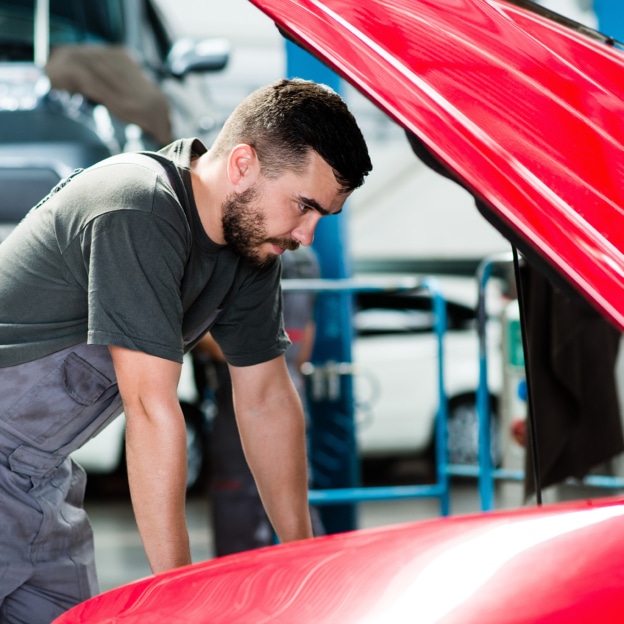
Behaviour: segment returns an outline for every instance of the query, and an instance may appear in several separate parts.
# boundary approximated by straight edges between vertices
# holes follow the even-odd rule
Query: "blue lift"
[[[436,480],[433,484],[420,485],[361,487],[355,482],[343,484],[334,474],[351,450],[345,443],[344,438],[336,434],[336,423],[332,422],[333,417],[339,419],[338,428],[353,430],[353,420],[344,423],[345,415],[334,411],[334,403],[340,399],[340,379],[351,379],[352,368],[350,362],[317,361],[308,372],[312,378],[310,400],[319,410],[311,416],[313,421],[320,415],[323,419],[320,424],[313,422],[314,437],[311,441],[310,454],[314,470],[321,471],[322,480],[315,475],[316,485],[309,493],[309,501],[323,510],[332,510],[345,505],[353,507],[357,502],[413,498],[437,498],[440,503],[440,515],[448,515],[450,505],[446,435],[447,428],[448,406],[444,375],[444,340],[446,329],[446,303],[440,291],[436,280],[432,278],[412,279],[408,283],[386,282],[382,284],[368,283],[351,278],[338,279],[299,280],[289,279],[281,281],[284,291],[304,290],[318,292],[320,297],[332,294],[352,295],[359,292],[426,292],[431,296],[437,351],[437,370],[439,405],[435,426],[436,462]],[[353,448],[353,455],[346,458],[348,462],[358,463],[357,452]],[[337,532],[326,525],[327,532]]]
[[[311,401],[310,459],[317,486],[321,488],[350,488],[359,486],[359,473],[355,440],[352,379],[349,375],[339,377],[340,389],[335,397]],[[317,329],[315,350],[312,359],[314,363],[335,362],[352,362],[352,292],[323,292],[318,298],[316,315]],[[318,255],[322,279],[345,279],[353,276],[348,243],[346,216],[344,212],[329,219],[323,219],[319,222],[313,246]],[[302,78],[326,84],[341,94],[341,79],[330,69],[294,43],[286,40],[286,73],[289,78]],[[323,509],[321,513],[324,525],[330,534],[354,529],[356,525],[355,506],[351,503]]]
[[[621,0],[593,0],[593,5],[594,11],[598,20],[598,30],[602,33],[620,42],[624,42],[624,2]]]

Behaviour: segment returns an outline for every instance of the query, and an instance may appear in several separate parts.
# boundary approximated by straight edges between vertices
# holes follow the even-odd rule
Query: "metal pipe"
[[[34,31],[34,62],[39,68],[43,69],[46,65],[49,57],[50,45],[49,31],[50,27],[49,0],[36,0],[35,8]]]

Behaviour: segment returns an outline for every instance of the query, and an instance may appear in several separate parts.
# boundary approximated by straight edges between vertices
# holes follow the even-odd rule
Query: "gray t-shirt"
[[[193,197],[190,173],[190,160],[206,150],[198,140],[179,140],[152,156],[128,157],[123,154],[106,160],[78,174],[41,202],[0,246],[0,368],[33,360],[80,342],[121,346],[178,362],[209,327],[229,362],[240,367],[271,360],[285,351],[289,343],[283,329],[280,289],[280,262],[259,269],[243,261],[227,247],[210,241],[201,225]]]

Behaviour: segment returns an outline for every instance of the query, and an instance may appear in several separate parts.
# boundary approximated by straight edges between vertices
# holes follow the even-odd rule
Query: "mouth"
[[[293,251],[298,249],[300,245],[296,241],[292,240],[283,239],[275,240],[276,239],[268,241],[271,245],[272,250],[275,255],[281,255],[288,250]]]

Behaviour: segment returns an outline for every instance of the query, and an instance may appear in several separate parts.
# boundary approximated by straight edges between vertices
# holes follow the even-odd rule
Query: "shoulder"
[[[143,214],[155,223],[160,222],[187,235],[189,234],[189,225],[183,208],[173,190],[166,180],[166,174],[139,162],[127,162],[122,156],[108,159],[84,171],[77,176],[49,201],[49,209],[53,211],[57,235],[70,239],[96,220],[114,221],[118,222],[128,220],[135,222],[144,220],[129,217],[134,214]]]

